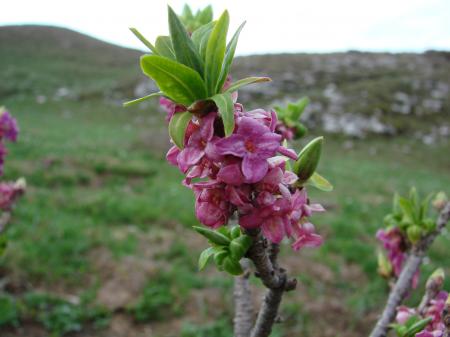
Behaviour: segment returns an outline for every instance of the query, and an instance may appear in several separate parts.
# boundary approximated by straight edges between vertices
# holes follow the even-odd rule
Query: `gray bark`
[[[249,270],[249,264],[247,260],[243,260],[241,264],[244,270],[244,274],[235,278],[234,285],[234,299],[235,305],[234,328],[234,337],[248,337],[252,328],[253,324],[254,316],[254,311],[252,299],[252,294],[249,282],[250,271]]]

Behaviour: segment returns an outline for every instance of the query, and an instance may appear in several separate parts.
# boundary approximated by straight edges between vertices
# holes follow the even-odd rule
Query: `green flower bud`
[[[240,226],[234,226],[231,230],[231,238],[234,239],[235,239],[241,235],[241,231]]]
[[[213,259],[214,257],[214,261],[217,266],[219,270],[223,270],[223,263],[225,258],[229,256],[229,252],[225,250],[222,250],[215,253]]]
[[[231,239],[231,235],[230,228],[227,226],[222,226],[215,230],[219,233],[222,234],[228,238]]]
[[[235,260],[238,261],[245,255],[250,246],[252,242],[251,238],[247,235],[243,235],[231,241],[229,248],[230,248],[231,257]]]
[[[421,238],[422,234],[422,230],[419,226],[415,225],[411,226],[410,225],[407,229],[407,236],[409,240],[412,244],[416,244]]]
[[[433,200],[432,203],[433,207],[439,211],[439,210],[443,209],[447,202],[449,201],[447,196],[444,191],[443,193],[442,191],[438,193],[437,194]]]
[[[400,221],[399,225],[400,229],[405,230],[403,231],[408,230],[406,229],[410,227],[414,224],[408,219],[410,218],[404,217],[403,217],[402,221]]]
[[[431,274],[426,283],[426,287],[428,288],[432,287],[433,289],[436,285],[440,290],[442,288],[445,278],[445,273],[443,269],[444,268],[438,268]]]
[[[428,233],[434,231],[436,228],[436,223],[433,219],[429,218],[428,218],[424,220],[422,224],[424,229],[425,229]]]
[[[385,278],[390,278],[392,275],[392,266],[390,262],[384,254],[380,251],[378,253],[378,271],[379,275]]]
[[[294,165],[294,173],[296,173],[299,179],[298,182],[300,184],[305,183],[314,173],[318,165],[320,159],[323,141],[323,137],[317,137],[305,146],[299,154],[298,158]]]
[[[194,230],[205,237],[211,242],[218,245],[228,246],[230,242],[230,239],[226,236],[216,231],[209,229],[203,227],[193,226]]]
[[[297,122],[294,127],[295,127],[295,138],[300,138],[304,136],[307,132],[307,128],[301,123]]]
[[[235,276],[240,275],[243,273],[243,270],[239,262],[233,259],[228,256],[223,261],[223,267],[225,271]]]
[[[393,214],[387,214],[384,218],[384,225],[387,227],[391,226],[395,226],[397,223],[397,221],[395,219]]]

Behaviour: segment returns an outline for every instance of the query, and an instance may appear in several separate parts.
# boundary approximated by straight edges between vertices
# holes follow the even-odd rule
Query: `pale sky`
[[[423,51],[429,49],[450,50],[450,0],[276,0],[269,1],[261,0],[197,0],[189,2],[192,8],[201,8],[212,3],[216,19],[224,9],[228,9],[231,16],[231,28],[233,32],[242,21],[247,20],[247,24],[242,33],[239,43],[237,53],[241,55],[260,53],[345,51],[350,49],[372,51]],[[164,1],[160,0],[107,0],[76,0],[72,1],[58,0],[3,0],[0,9],[0,25],[19,24],[40,24],[61,26],[79,31],[103,40],[128,47],[145,49],[135,37],[129,32],[128,27],[136,27],[149,39],[153,42],[157,35],[168,34],[166,6],[168,2],[177,12],[181,11],[185,0]]]

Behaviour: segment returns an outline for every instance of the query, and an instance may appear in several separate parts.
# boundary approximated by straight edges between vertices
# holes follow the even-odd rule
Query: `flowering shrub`
[[[307,99],[268,111],[261,109],[246,111],[243,105],[237,102],[237,89],[244,85],[270,80],[263,77],[252,77],[232,83],[229,73],[242,24],[227,45],[226,40],[229,18],[226,10],[217,21],[207,23],[190,32],[181,22],[192,16],[187,6],[181,19],[169,8],[170,37],[158,37],[154,46],[138,34],[153,53],[141,58],[142,71],[156,82],[161,91],[143,98],[161,95],[160,102],[167,112],[170,138],[174,144],[167,154],[167,160],[185,175],[184,184],[195,193],[195,213],[200,223],[212,229],[208,231],[197,229],[202,235],[222,235],[227,237],[227,230],[214,234],[213,230],[227,225],[235,214],[242,231],[234,238],[228,235],[228,239],[238,239],[246,230],[261,229],[265,238],[274,243],[279,243],[285,238],[291,238],[293,250],[319,246],[323,240],[308,219],[313,213],[325,211],[321,205],[309,202],[305,185],[310,183],[328,190],[331,186],[315,172],[320,156],[323,139],[319,137],[307,145],[300,156],[287,146],[287,141],[303,136],[306,130],[298,120],[307,104]],[[239,271],[239,259],[234,259],[231,267],[224,269],[234,274]],[[223,247],[207,253],[223,254]],[[167,42],[164,47],[158,42],[163,39]],[[292,169],[289,160],[296,161]],[[218,262],[218,267],[222,269],[224,264]]]
[[[10,213],[15,202],[25,191],[25,180],[22,177],[15,182],[0,182],[0,209],[1,213],[0,222],[0,256],[1,256],[6,246],[6,238],[4,233],[3,233],[10,219]],[[19,131],[16,120],[2,107],[0,107],[0,175],[3,175],[3,170],[4,160],[7,153],[5,145],[5,141],[15,142]]]

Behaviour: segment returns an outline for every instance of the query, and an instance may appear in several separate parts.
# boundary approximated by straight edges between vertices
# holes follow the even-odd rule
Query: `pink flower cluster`
[[[0,209],[4,211],[9,211],[12,207],[15,202],[25,191],[25,183],[23,179],[20,179],[16,182],[0,182]]]
[[[423,314],[423,318],[432,318],[431,322],[427,325],[425,329],[414,336],[418,337],[443,337],[445,329],[445,326],[443,322],[443,314],[445,306],[446,301],[448,297],[448,293],[444,291],[440,291],[435,298],[431,300],[428,306]],[[397,310],[397,314],[396,319],[399,324],[404,324],[411,316],[418,315],[417,310],[404,306],[400,306]]]
[[[14,142],[16,141],[18,133],[18,128],[16,120],[10,115],[8,111],[4,110],[0,112],[0,175],[3,174],[3,169],[4,159],[7,153],[7,150],[4,144],[5,139],[6,140]]]
[[[408,246],[406,236],[401,232],[399,228],[394,227],[386,230],[382,229],[378,230],[376,236],[379,241],[383,244],[383,246],[387,252],[389,260],[392,266],[394,274],[397,278],[399,276],[402,270],[404,262],[407,256],[407,252]],[[413,280],[413,288],[417,287],[419,279],[419,269],[415,274]]]
[[[224,136],[223,125],[217,113],[213,111],[201,117],[195,117],[188,125],[182,151],[174,145],[167,154],[168,161],[179,168],[186,176],[183,183],[194,191],[196,203],[195,212],[198,220],[205,225],[214,228],[226,225],[231,216],[237,212],[240,226],[246,229],[261,228],[263,235],[272,242],[279,243],[285,236],[294,239],[292,247],[296,250],[306,247],[317,247],[322,243],[322,239],[315,231],[314,227],[308,220],[312,213],[324,211],[322,205],[309,203],[305,188],[300,189],[292,188],[298,176],[286,169],[286,158],[297,159],[295,152],[282,146],[283,136],[275,131],[278,124],[276,112],[261,110],[245,111],[242,105],[235,103],[235,129],[229,137]],[[181,107],[165,99],[161,102],[168,112],[168,121]]]

